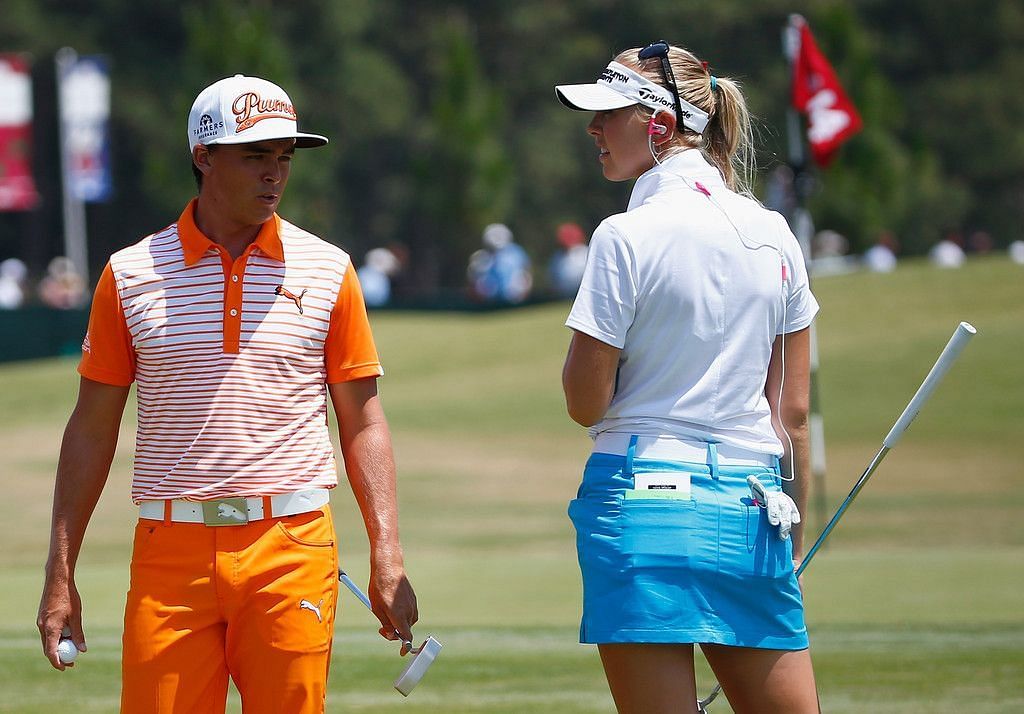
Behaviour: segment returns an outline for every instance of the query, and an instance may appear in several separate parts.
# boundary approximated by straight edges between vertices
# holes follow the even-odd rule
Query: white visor
[[[555,87],[556,95],[561,103],[571,109],[583,111],[609,111],[637,104],[645,106],[657,112],[667,112],[675,116],[675,107],[671,92],[623,65],[613,61],[607,67],[596,82],[592,84],[560,85]],[[709,120],[708,113],[680,98],[679,102],[683,115],[680,121],[684,127],[700,134],[704,132]]]

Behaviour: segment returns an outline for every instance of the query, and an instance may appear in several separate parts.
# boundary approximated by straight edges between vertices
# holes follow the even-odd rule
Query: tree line
[[[951,231],[987,230],[1000,246],[1018,238],[1024,212],[1024,134],[1017,125],[1024,107],[1024,52],[1024,7],[1015,0],[976,0],[968,10],[954,0],[824,0],[805,2],[722,0],[620,2],[612,0],[486,2],[423,0],[146,0],[5,0],[0,51],[29,52],[35,60],[35,171],[45,202],[31,215],[0,214],[0,253],[24,252],[36,266],[60,251],[60,220],[52,55],[62,46],[109,56],[112,64],[112,129],[116,195],[110,203],[89,207],[91,263],[98,269],[110,252],[170,223],[194,193],[185,130],[188,109],[199,90],[219,78],[240,72],[269,78],[287,88],[300,114],[300,127],[331,137],[328,148],[299,154],[281,210],[288,219],[346,248],[357,261],[372,247],[398,243],[409,249],[409,290],[420,292],[463,284],[466,261],[487,223],[504,222],[539,263],[553,252],[555,227],[573,220],[590,232],[605,215],[622,210],[629,186],[603,181],[586,128],[587,116],[563,110],[553,97],[553,84],[592,81],[616,52],[661,38],[686,46],[708,61],[715,74],[740,79],[758,123],[761,176],[786,160],[785,116],[789,78],[781,50],[781,31],[790,12],[803,13],[864,119],[865,129],[845,146],[832,166],[819,172],[809,202],[817,226],[846,234],[854,250],[866,249],[882,231],[892,231],[905,253],[920,253]]]

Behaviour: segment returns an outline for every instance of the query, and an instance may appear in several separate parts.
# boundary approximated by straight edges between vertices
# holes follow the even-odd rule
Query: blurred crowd
[[[567,222],[556,226],[553,250],[544,273],[535,280],[533,260],[505,223],[491,223],[482,230],[481,247],[470,255],[466,271],[466,294],[472,302],[515,305],[534,299],[573,299],[579,287],[587,259],[587,235],[577,223]],[[69,259],[59,256],[50,261],[45,274],[33,281],[24,262],[16,257],[0,261],[0,310],[9,310],[31,305],[40,305],[58,309],[82,308],[89,300],[88,287]],[[863,270],[886,273],[895,270],[900,258],[900,243],[890,230],[881,232],[871,246],[860,255],[850,253],[848,240],[835,230],[822,230],[813,235],[810,270],[816,276]],[[369,249],[357,272],[367,307],[382,307],[393,303],[393,283],[410,272],[408,249],[401,242]],[[936,268],[957,269],[971,256],[990,254],[994,249],[994,242],[987,232],[979,230],[966,235],[953,231],[932,246],[926,257]],[[1013,262],[1024,265],[1024,241],[1017,240],[1008,246],[1007,254]]]
[[[476,301],[521,304],[536,293],[531,259],[523,248],[515,242],[513,232],[506,224],[494,223],[485,227],[482,236],[482,247],[471,254],[467,268],[467,282],[470,295]],[[565,299],[574,297],[581,282],[587,255],[586,236],[580,226],[572,222],[559,225],[555,233],[556,248],[548,263],[547,282],[539,292],[553,298]]]
[[[486,225],[481,234],[481,246],[469,256],[466,272],[465,294],[474,303],[517,305],[536,298],[571,299],[579,288],[587,258],[587,241],[585,232],[577,223],[567,222],[555,228],[554,247],[545,275],[535,280],[533,261],[523,246],[516,242],[513,230],[503,222]],[[408,252],[400,243],[372,249],[365,254],[363,265],[356,270],[367,307],[384,307],[392,301],[393,283],[408,272]]]
[[[861,269],[883,273],[895,270],[899,259],[900,247],[896,237],[891,231],[882,231],[871,246],[860,255],[849,254],[849,243],[845,237],[833,230],[822,230],[815,234],[812,246],[811,273],[819,275],[846,272]],[[951,232],[932,245],[927,254],[928,261],[937,268],[952,269],[961,267],[970,256],[980,256],[992,253],[994,249],[994,242],[990,234],[982,230],[976,230],[965,236],[958,232]],[[1024,241],[1015,241],[1008,246],[1008,254],[1013,262],[1024,265]]]
[[[0,309],[10,310],[33,304],[46,306],[57,309],[73,309],[82,307],[87,301],[88,297],[85,282],[69,259],[59,256],[51,260],[44,275],[35,282],[31,278],[26,264],[18,258],[9,258],[0,262]]]

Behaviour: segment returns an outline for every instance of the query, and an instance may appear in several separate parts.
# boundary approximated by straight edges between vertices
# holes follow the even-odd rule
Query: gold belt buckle
[[[249,520],[248,513],[247,499],[239,497],[240,498],[227,498],[208,501],[202,501],[203,519],[204,524],[208,526],[234,526],[246,524]]]

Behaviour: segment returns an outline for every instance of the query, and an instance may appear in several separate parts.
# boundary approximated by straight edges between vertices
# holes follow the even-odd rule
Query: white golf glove
[[[769,524],[778,527],[778,537],[783,540],[788,539],[793,525],[801,522],[801,518],[796,505],[792,498],[782,491],[767,491],[756,475],[748,475],[747,482],[751,491],[751,497],[759,506],[766,509]]]

